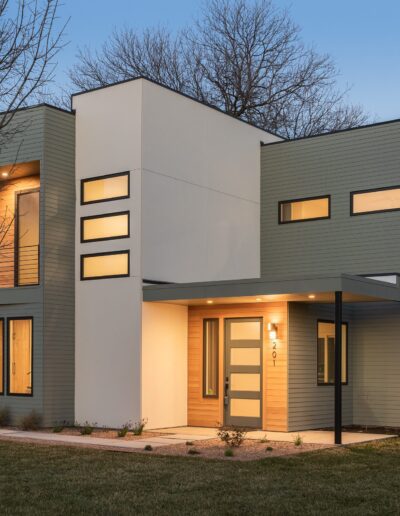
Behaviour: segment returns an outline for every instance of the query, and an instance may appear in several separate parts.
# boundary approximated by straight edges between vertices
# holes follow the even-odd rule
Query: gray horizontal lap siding
[[[396,271],[400,269],[400,211],[350,217],[350,191],[360,190],[400,184],[400,121],[388,124],[318,137],[262,147],[261,158],[261,275],[266,278],[276,276],[286,277],[313,274],[347,273],[358,274]],[[280,225],[278,221],[278,202],[283,200],[331,194],[331,219]]]
[[[288,365],[288,431],[293,431],[316,428],[332,427],[334,423],[334,386],[317,386],[317,319],[334,320],[334,309],[332,305],[323,305],[308,303],[289,303],[288,317],[289,323]],[[353,394],[352,353],[353,331],[351,317],[351,309],[345,307],[343,316],[343,320],[349,323],[349,359],[348,370],[349,374],[348,385],[343,385],[343,424],[352,424],[353,418]]]

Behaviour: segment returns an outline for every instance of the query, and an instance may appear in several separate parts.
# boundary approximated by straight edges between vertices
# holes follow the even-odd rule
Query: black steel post
[[[335,360],[335,444],[342,444],[342,291],[335,291],[335,352],[334,356]]]

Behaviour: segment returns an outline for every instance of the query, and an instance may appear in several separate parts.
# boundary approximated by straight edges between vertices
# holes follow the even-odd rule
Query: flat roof
[[[266,302],[275,301],[298,301],[320,303],[334,303],[334,292],[339,291],[343,292],[343,302],[400,301],[400,289],[395,285],[382,281],[346,274],[327,276],[311,276],[302,278],[282,279],[250,279],[158,285],[143,286],[143,302],[171,302],[188,305],[200,305],[205,303],[209,300],[221,304],[262,301]]]

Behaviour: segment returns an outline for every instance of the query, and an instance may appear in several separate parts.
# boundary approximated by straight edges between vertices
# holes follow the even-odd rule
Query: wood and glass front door
[[[263,323],[262,318],[238,318],[225,320],[225,354],[224,389],[224,423],[228,426],[234,425],[246,427],[262,428],[262,347]]]

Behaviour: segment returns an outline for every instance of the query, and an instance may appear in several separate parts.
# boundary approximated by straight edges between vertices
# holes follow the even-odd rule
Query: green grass
[[[341,515],[400,514],[400,438],[379,443],[298,455],[291,458],[278,458],[252,462],[207,461],[199,457],[159,457],[153,454],[124,453],[0,441],[0,515],[93,514],[107,515],[116,514],[192,514],[242,515],[247,514],[286,515],[290,514]]]

